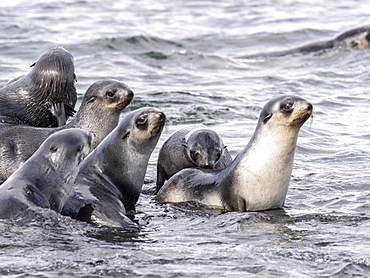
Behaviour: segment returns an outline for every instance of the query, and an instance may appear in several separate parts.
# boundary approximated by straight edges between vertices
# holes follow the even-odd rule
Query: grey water
[[[5,277],[370,277],[370,93],[370,50],[337,48],[310,54],[241,60],[234,57],[265,52],[286,50],[306,43],[330,39],[341,32],[370,23],[368,0],[337,1],[265,0],[203,1],[123,0],[119,1],[85,0],[16,0],[0,2],[0,84],[28,72],[30,66],[47,48],[63,45],[74,55],[80,101],[87,87],[97,80],[111,78],[125,82],[135,93],[134,101],[122,112],[122,117],[130,111],[145,106],[154,106],[163,111],[169,119],[159,143],[150,160],[143,191],[137,206],[141,231],[134,233],[95,228],[84,223],[53,214],[20,225],[16,222],[0,222],[0,276]],[[314,105],[314,116],[304,124],[299,136],[291,182],[284,209],[250,213],[229,212],[220,214],[192,205],[160,205],[153,199],[156,174],[156,159],[160,146],[173,131],[190,124],[202,123],[219,132],[234,157],[244,148],[255,128],[260,110],[267,101],[280,94],[299,95]]]

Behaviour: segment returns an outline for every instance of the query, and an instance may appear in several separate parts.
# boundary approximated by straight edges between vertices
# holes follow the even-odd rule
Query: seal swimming
[[[210,170],[199,168],[189,168],[182,170],[170,178],[168,182],[162,187],[157,196],[157,200],[161,203],[174,203],[192,201],[208,206],[229,211],[255,211],[279,208],[284,205],[291,175],[297,138],[300,128],[312,113],[312,105],[304,99],[294,96],[284,95],[272,99],[263,107],[254,134],[245,148],[234,160],[229,166],[221,170]]]
[[[24,165],[11,175],[7,181],[0,186],[0,218],[7,219],[14,219],[20,217],[26,213],[33,212],[37,213],[39,208],[50,209],[60,213],[65,200],[68,196],[75,178],[78,172],[78,167],[82,160],[87,156],[92,140],[92,133],[81,129],[68,129],[57,132],[50,136],[30,158]]]
[[[370,25],[366,26],[360,27],[353,29],[347,31],[337,36],[333,39],[325,41],[312,43],[295,48],[290,50],[273,52],[267,53],[263,53],[248,55],[238,57],[236,58],[245,59],[260,57],[275,57],[288,55],[293,54],[302,54],[309,53],[331,48],[339,47],[361,49],[370,49]]]
[[[157,168],[157,174],[156,191],[158,192],[166,180],[167,180],[176,173],[185,168],[194,167],[199,167],[215,169],[221,169],[231,164],[232,158],[222,140],[220,136],[214,131],[203,125],[196,125],[183,128],[172,134],[163,144],[158,155]]]
[[[119,228],[130,228],[135,224],[124,214],[131,210],[135,210],[135,205],[140,195],[150,156],[157,143],[165,123],[166,117],[161,111],[153,108],[141,108],[128,114],[119,124],[97,147],[84,161],[81,165],[80,170],[74,184],[72,192],[65,205],[62,214],[70,216],[75,219],[88,222],[98,226],[105,226]]]
[[[78,113],[75,116],[69,123],[61,127],[51,128],[44,128],[18,125],[10,127],[0,133],[0,183],[2,183],[31,156],[49,135],[62,129],[77,128],[88,130],[93,132],[95,136],[92,145],[92,149],[96,147],[118,124],[121,111],[130,103],[134,95],[131,89],[125,84],[116,80],[110,80],[108,79],[95,82],[88,88],[81,103]]]
[[[43,53],[36,63],[32,65],[32,69],[27,75],[16,78],[8,82],[7,85],[0,89],[0,130],[10,125],[27,125],[39,127],[57,127],[65,124],[68,117],[73,115],[75,106],[77,99],[77,94],[75,85],[76,77],[74,67],[74,60],[72,54],[62,47],[56,47],[50,49]]]

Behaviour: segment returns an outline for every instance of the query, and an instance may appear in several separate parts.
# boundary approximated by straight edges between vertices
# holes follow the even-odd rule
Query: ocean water
[[[344,31],[370,23],[367,1],[311,1],[289,0],[277,2],[272,0],[198,1],[131,1],[74,0],[32,1],[14,0],[0,4],[0,84],[28,72],[30,66],[47,48],[63,45],[74,55],[80,101],[87,87],[97,80],[111,78],[125,82],[135,93],[135,99],[122,114],[144,106],[155,106],[168,116],[168,123],[150,160],[143,192],[137,205],[138,215],[142,228],[136,233],[99,229],[55,214],[20,225],[16,222],[0,222],[0,276],[5,277],[370,277],[370,93],[370,51],[340,48],[302,55],[241,60],[237,56],[290,49],[307,43],[329,39]],[[174,131],[189,124],[202,123],[219,132],[234,157],[245,147],[255,128],[260,110],[267,101],[280,94],[299,95],[314,105],[314,116],[305,123],[300,132],[291,182],[284,209],[250,213],[231,212],[219,214],[191,205],[159,205],[152,196],[156,174],[156,159],[160,145]]]

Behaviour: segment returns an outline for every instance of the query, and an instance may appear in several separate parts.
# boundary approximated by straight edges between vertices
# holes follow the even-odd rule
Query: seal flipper
[[[86,204],[85,206],[81,207],[77,214],[75,218],[77,220],[83,221],[88,223],[92,223],[91,218],[92,213],[94,209],[93,208],[91,204]]]
[[[156,187],[156,191],[155,193],[157,194],[163,185],[166,179],[165,176],[165,171],[162,166],[158,163],[157,166],[157,176]]]
[[[65,114],[66,118],[71,117],[69,116],[73,117],[76,112],[76,110],[71,106],[70,105],[65,103],[64,106]]]
[[[53,103],[49,110],[52,114],[57,120],[57,125],[58,127],[62,126],[66,124],[66,118],[67,120],[66,114],[65,107],[63,103],[55,103],[54,105]]]

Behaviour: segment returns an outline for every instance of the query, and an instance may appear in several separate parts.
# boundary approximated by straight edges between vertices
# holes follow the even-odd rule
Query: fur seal
[[[260,57],[275,57],[288,55],[293,54],[304,54],[337,47],[351,48],[360,49],[370,49],[370,25],[365,26],[349,30],[337,36],[333,39],[325,41],[313,43],[308,44],[300,47],[285,51],[272,52],[241,56],[236,58],[245,59]]]
[[[71,195],[64,206],[62,214],[70,216],[75,219],[88,222],[98,226],[105,226],[119,228],[127,228],[132,227],[133,222],[124,214],[131,210],[135,210],[135,205],[140,195],[145,176],[149,158],[157,143],[163,128],[166,118],[163,112],[153,108],[141,108],[128,114],[119,124],[97,147],[84,161],[81,165],[80,170],[74,184]]]
[[[255,132],[246,147],[234,160],[229,166],[221,170],[210,170],[199,168],[187,168],[172,176],[166,184],[162,187],[157,196],[157,200],[161,203],[174,203],[192,201],[208,206],[228,211],[255,211],[279,208],[283,206],[286,196],[291,175],[295,149],[299,131],[304,122],[312,115],[312,105],[307,101],[299,97],[284,95],[270,100],[261,111]]]
[[[87,156],[92,140],[92,133],[81,129],[69,129],[56,132],[50,136],[30,158],[24,165],[11,175],[7,181],[0,186],[0,218],[7,219],[15,219],[30,211],[36,212],[40,208],[45,208],[60,212],[65,201],[68,196],[75,178],[78,172],[78,167],[82,160]]]
[[[199,167],[215,169],[221,169],[226,167],[232,162],[232,158],[222,140],[220,136],[214,131],[203,125],[196,125],[183,128],[172,134],[163,144],[158,155],[157,168],[157,175],[156,190],[158,192],[166,180],[167,180],[176,173],[185,168],[194,167]]]
[[[51,128],[44,128],[18,125],[10,127],[0,133],[0,183],[2,183],[32,155],[46,138],[51,134],[60,130],[70,128],[78,128],[88,130],[94,132],[95,136],[92,145],[92,149],[96,147],[118,124],[121,111],[130,103],[134,95],[131,89],[123,83],[116,80],[102,80],[94,83],[88,88],[81,103],[78,113],[75,116],[69,123],[61,127]]]
[[[72,54],[62,47],[56,47],[50,49],[43,53],[36,63],[32,65],[32,69],[27,75],[16,78],[8,82],[7,85],[0,89],[0,130],[5,127],[11,125],[27,125],[39,127],[57,127],[65,124],[68,117],[73,115],[75,106],[77,99],[77,94],[75,85],[76,77],[74,67],[74,60]]]

